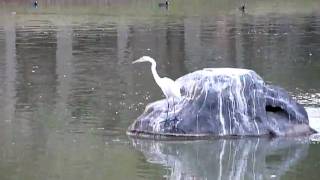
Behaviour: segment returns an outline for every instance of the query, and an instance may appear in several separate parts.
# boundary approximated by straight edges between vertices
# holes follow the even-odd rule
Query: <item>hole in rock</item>
[[[271,112],[276,112],[274,113],[279,112],[286,112],[280,107],[275,107],[268,105],[266,107],[266,111]]]
[[[276,107],[268,105],[266,105],[266,110],[267,112],[271,112],[281,116],[283,117],[284,116],[287,118],[289,118],[289,116],[288,112],[283,109],[280,107],[276,106]]]

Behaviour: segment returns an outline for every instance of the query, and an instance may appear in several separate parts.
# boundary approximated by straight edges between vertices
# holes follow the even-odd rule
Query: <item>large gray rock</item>
[[[141,136],[164,137],[174,136],[177,137],[197,137],[220,136],[250,136],[273,135],[278,136],[304,134],[309,134],[314,131],[309,127],[308,116],[304,108],[290,97],[286,91],[281,88],[274,86],[265,84],[262,78],[253,71],[244,69],[222,68],[211,68],[197,71],[186,75],[174,81],[179,85],[182,96],[180,99],[169,99],[170,106],[168,111],[168,104],[166,99],[160,100],[148,105],[143,113],[128,129],[128,134]]]

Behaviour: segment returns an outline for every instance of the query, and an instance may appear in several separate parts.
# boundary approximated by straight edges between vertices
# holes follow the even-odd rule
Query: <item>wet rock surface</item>
[[[309,126],[308,116],[304,108],[289,96],[287,92],[282,88],[266,84],[261,77],[251,70],[227,68],[211,68],[197,71],[186,75],[174,81],[179,85],[182,97],[179,99],[165,99],[157,101],[148,105],[143,113],[128,129],[128,135],[160,137],[172,136],[179,137],[237,136],[258,136],[267,135],[278,136],[308,134],[314,132]]]

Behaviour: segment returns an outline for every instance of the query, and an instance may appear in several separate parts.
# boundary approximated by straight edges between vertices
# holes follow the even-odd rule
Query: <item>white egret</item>
[[[145,62],[150,62],[151,64],[151,70],[154,78],[156,82],[161,89],[163,93],[166,97],[166,99],[168,103],[168,110],[169,112],[169,98],[173,98],[173,104],[174,106],[174,98],[180,99],[181,98],[180,87],[171,79],[167,77],[165,77],[161,78],[158,74],[156,68],[156,63],[154,59],[148,56],[143,56],[137,60],[132,62],[132,64],[136,63]],[[167,113],[167,118],[168,116],[168,112]],[[175,112],[175,108],[173,107],[174,109]]]

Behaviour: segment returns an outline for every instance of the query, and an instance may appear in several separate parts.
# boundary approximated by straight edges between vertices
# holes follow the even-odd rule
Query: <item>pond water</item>
[[[239,11],[240,1],[206,0],[177,0],[170,2],[168,9],[158,7],[159,1],[138,0],[134,1],[124,0],[95,1],[68,0],[39,2],[39,8],[33,8],[29,1],[1,1],[0,16],[0,179],[22,179],[26,180],[49,179],[195,179],[301,179],[319,179],[320,159],[320,144],[304,138],[284,138],[274,139],[258,138],[200,141],[173,141],[161,142],[149,140],[129,139],[125,133],[127,128],[142,112],[147,104],[164,97],[150,74],[150,64],[131,65],[132,61],[144,55],[149,55],[157,59],[159,75],[175,79],[187,73],[207,67],[229,67],[253,69],[267,82],[284,87],[296,99],[308,109],[311,126],[320,131],[320,2],[316,0],[301,1],[271,0],[247,0],[245,13]]]

